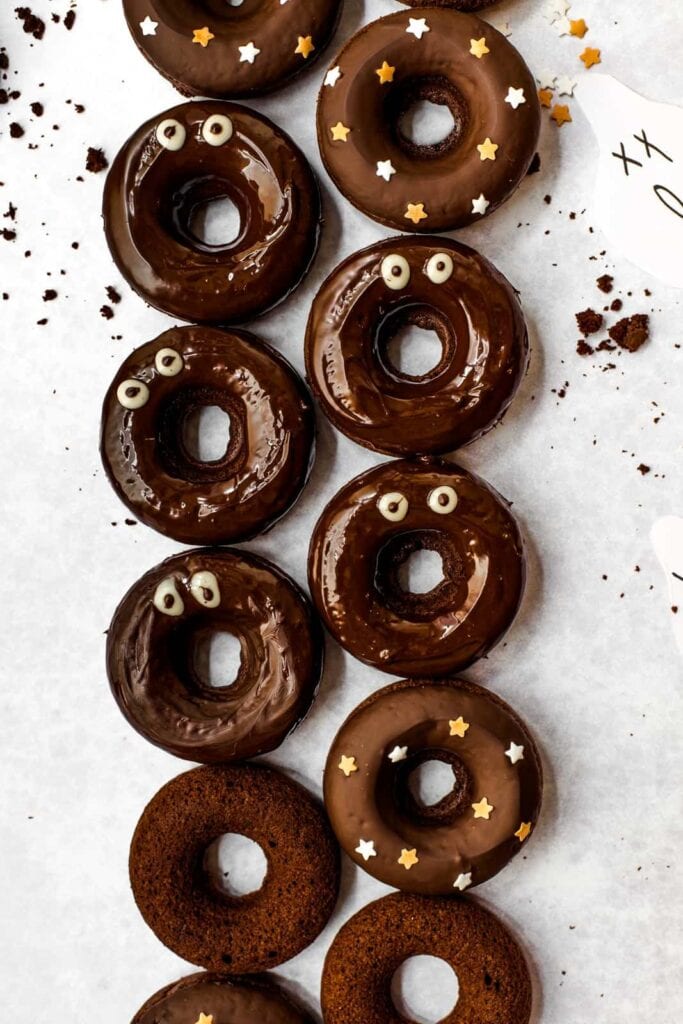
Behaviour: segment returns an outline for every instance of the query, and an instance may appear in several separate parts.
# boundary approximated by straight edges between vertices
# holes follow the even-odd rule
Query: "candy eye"
[[[182,149],[186,140],[186,129],[180,122],[174,119],[164,119],[158,126],[156,132],[156,138],[160,145],[169,151],[176,152]]]
[[[398,522],[402,521],[406,516],[408,511],[409,505],[407,498],[399,492],[391,492],[380,497],[377,503],[377,506],[382,516],[389,521]]]
[[[233,125],[231,120],[227,116],[216,114],[208,118],[202,127],[202,138],[210,145],[216,147],[224,145],[233,136]]]
[[[190,591],[195,600],[199,603],[208,608],[216,608],[220,603],[220,592],[217,579],[215,575],[208,571],[201,571],[193,574],[190,580]]]
[[[431,256],[426,267],[426,273],[428,277],[433,283],[442,284],[446,282],[451,276],[453,272],[453,262],[452,258],[448,253],[440,252]]]
[[[428,504],[431,510],[440,514],[446,514],[450,513],[456,508],[458,501],[458,497],[456,492],[451,486],[440,486],[431,491],[428,497]]]
[[[386,285],[390,288],[396,290],[405,288],[410,279],[410,268],[406,259],[398,254],[391,254],[384,258],[381,264],[381,275]]]
[[[125,408],[131,410],[135,410],[144,406],[149,399],[150,394],[148,386],[144,382],[133,379],[126,379],[118,386],[116,394],[118,402]]]
[[[181,355],[176,351],[170,348],[162,348],[155,354],[155,367],[160,374],[167,377],[173,377],[180,373],[184,366],[184,362]]]
[[[153,603],[157,610],[164,614],[175,617],[182,615],[184,611],[184,603],[177,590],[174,578],[170,577],[161,582],[157,587],[154,594]]]

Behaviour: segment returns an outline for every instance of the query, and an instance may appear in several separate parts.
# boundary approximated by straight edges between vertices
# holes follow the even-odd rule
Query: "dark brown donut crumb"
[[[649,338],[649,318],[647,314],[635,314],[635,315],[621,319],[608,331],[610,338],[621,347],[635,353]]]
[[[584,311],[575,314],[577,324],[581,333],[586,337],[598,332],[602,327],[604,320],[603,315],[589,308]]]
[[[608,294],[613,290],[613,285],[614,279],[611,275],[605,274],[598,278],[596,282],[597,286],[603,293]]]

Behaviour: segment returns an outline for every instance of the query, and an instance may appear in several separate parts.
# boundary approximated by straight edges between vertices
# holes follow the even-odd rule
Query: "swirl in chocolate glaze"
[[[289,999],[269,976],[245,977],[235,981],[221,974],[201,972],[183,978],[165,987],[150,997],[134,1016],[131,1024],[195,1024],[202,1015],[217,1024],[229,1024],[234,1021],[244,1024],[313,1024],[312,1018]]]
[[[126,719],[146,739],[178,757],[204,763],[217,763],[253,757],[276,748],[304,716],[315,696],[322,669],[323,647],[321,629],[306,597],[292,579],[266,560],[242,551],[197,549],[169,558],[144,575],[127,593],[115,612],[107,637],[107,670],[113,695]],[[241,643],[241,665],[235,681],[229,686],[210,687],[200,678],[196,657],[203,641],[220,632],[232,633]]]

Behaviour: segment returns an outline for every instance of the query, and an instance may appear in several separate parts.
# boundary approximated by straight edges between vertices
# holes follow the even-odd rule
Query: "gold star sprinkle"
[[[538,96],[542,107],[549,108],[551,107],[553,96],[553,91],[550,89],[540,89],[538,92]]]
[[[465,722],[461,715],[456,720],[449,720],[449,724],[450,736],[456,736],[462,739],[470,726],[469,722]]]
[[[580,59],[584,64],[587,70],[594,65],[601,63],[601,50],[587,47],[580,56]]]
[[[528,837],[531,831],[532,827],[530,822],[522,822],[517,830],[513,835],[518,838],[521,844]]]
[[[561,104],[555,104],[550,115],[552,120],[554,120],[558,127],[562,127],[562,124],[571,122],[572,118],[568,106]]]
[[[338,767],[340,771],[342,771],[347,778],[354,772],[358,771],[358,767],[354,756],[342,755]]]
[[[483,144],[476,145],[480,155],[481,161],[490,160],[495,161],[497,149],[500,147],[494,143],[487,137]]]
[[[412,849],[402,849],[401,855],[398,859],[398,863],[402,865],[406,870],[410,870],[410,868],[419,862],[415,847]]]
[[[212,1014],[206,1015],[201,1011],[199,1017],[195,1024],[213,1024],[214,1019]]]
[[[380,68],[376,69],[375,72],[379,78],[380,84],[383,84],[393,82],[393,79],[396,68],[388,64],[385,60]]]
[[[311,35],[304,37],[299,36],[297,46],[294,52],[301,55],[305,60],[315,48]]]
[[[416,204],[408,203],[406,211],[404,215],[405,219],[409,219],[416,225],[422,220],[427,218],[427,214],[424,209],[424,204],[420,203]]]
[[[570,19],[570,35],[580,38],[583,38],[588,31],[588,27],[584,19],[572,20]]]
[[[471,45],[469,53],[480,59],[486,54],[490,52],[489,48],[486,45],[486,41],[485,37],[481,37],[479,40],[471,39]]]
[[[351,129],[347,127],[339,120],[336,125],[330,127],[330,129],[333,141],[340,141],[345,142],[347,141],[347,137]]]
[[[475,819],[482,819],[489,820],[491,813],[494,809],[493,805],[489,804],[485,795],[478,803],[474,803],[471,805],[473,809]]]
[[[215,38],[215,36],[206,25],[205,27],[193,30],[193,38],[192,42],[199,44],[204,48],[208,46],[210,41]]]

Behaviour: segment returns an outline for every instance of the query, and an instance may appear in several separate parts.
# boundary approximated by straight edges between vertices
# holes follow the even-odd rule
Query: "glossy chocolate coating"
[[[266,93],[276,89],[312,65],[328,43],[337,23],[341,8],[341,0],[296,0],[288,3],[281,0],[244,0],[239,6],[230,4],[228,0],[123,0],[124,10],[130,31],[139,49],[155,68],[183,94],[228,98],[246,97]],[[206,46],[193,42],[195,29],[208,28],[213,36]],[[158,23],[154,34],[144,35],[141,24],[147,16]],[[240,49],[250,42],[260,51],[250,60],[248,51],[243,60]],[[310,36],[315,48],[305,55],[301,50],[300,39]]]
[[[400,2],[412,7],[422,7],[429,6],[450,8],[462,12],[471,12],[478,11],[493,5],[498,0],[400,0]]]
[[[525,579],[525,560],[521,533],[505,501],[485,482],[455,464],[426,460],[395,461],[380,465],[356,477],[333,497],[322,513],[314,529],[309,552],[309,583],[312,595],[330,633],[353,656],[386,672],[409,676],[437,676],[457,672],[489,651],[511,625],[520,605]],[[426,594],[409,594],[398,585],[398,570],[408,555],[419,548],[437,550],[443,560],[444,579]],[[380,498],[398,494],[408,501],[408,512],[401,521],[390,521],[379,511]],[[458,503],[453,511],[442,515],[427,504],[432,493],[443,486],[455,490]]]
[[[149,998],[136,1014],[130,1024],[195,1024],[202,1013],[213,1020],[215,1024],[228,1024],[232,1021],[238,1021],[242,1024],[313,1024],[312,1018],[292,1003],[267,975],[235,980],[220,974],[201,972],[186,977],[166,986]]]
[[[323,647],[322,632],[308,600],[293,580],[270,562],[244,551],[197,549],[171,557],[152,569],[133,585],[116,609],[107,637],[107,671],[113,695],[126,719],[146,739],[176,756],[203,763],[219,763],[256,756],[276,748],[305,715],[315,695],[322,670]],[[197,654],[200,642],[221,631],[235,635],[241,644],[241,665],[234,683],[216,688],[204,684],[197,668]],[[191,585],[196,579],[205,580],[202,591]]]
[[[490,214],[512,194],[525,175],[536,150],[540,124],[540,110],[534,78],[516,49],[492,26],[474,15],[462,14],[445,7],[422,7],[391,14],[362,28],[331,62],[342,71],[335,85],[320,88],[317,112],[318,140],[325,167],[339,190],[366,215],[396,230],[428,233],[461,227],[481,218],[472,204],[483,193]],[[419,98],[445,104],[450,108],[456,125],[444,142],[431,146],[417,146],[405,137],[399,127],[402,115]],[[488,138],[499,147],[494,160],[483,160],[477,147]],[[515,109],[505,100],[509,87],[524,89],[525,102]],[[473,41],[484,37],[490,52],[479,59],[469,52]],[[424,18],[429,29],[419,38],[407,31],[411,21]],[[345,141],[335,140],[330,129],[340,121],[351,130]],[[377,173],[379,161],[390,161],[395,171],[388,182]],[[385,62],[394,69],[393,80],[382,83],[377,72]],[[406,217],[409,204],[424,208],[415,212],[416,221]]]
[[[218,544],[244,540],[268,529],[286,513],[298,497],[308,477],[314,457],[315,426],[311,400],[303,383],[286,359],[245,331],[226,332],[205,327],[174,328],[134,351],[121,365],[105,397],[102,414],[101,453],[106,472],[121,501],[143,522],[170,537],[189,544]],[[202,462],[188,451],[183,439],[184,424],[190,414],[206,406],[220,406],[230,417],[230,441],[223,458]],[[130,409],[122,405],[117,391],[126,382],[140,382],[148,387],[149,397],[141,407]],[[180,371],[169,377],[157,363],[168,349],[183,361]]]
[[[438,454],[453,450],[479,437],[504,414],[523,376],[528,359],[528,337],[522,312],[514,289],[495,267],[472,249],[444,238],[391,238],[353,254],[337,267],[322,285],[313,303],[306,335],[306,364],[309,381],[326,414],[338,429],[365,447],[393,455]],[[387,358],[387,345],[397,330],[409,323],[435,330],[442,344],[442,357],[433,369],[418,377],[399,372]],[[404,288],[389,288],[382,275],[383,261],[394,253],[407,261],[411,276]],[[445,253],[453,262],[453,272],[446,282],[436,283],[427,276],[430,262]]]
[[[113,163],[106,181],[103,209],[106,237],[115,263],[126,280],[147,302],[172,316],[201,323],[235,324],[261,314],[282,300],[297,286],[309,267],[317,247],[321,216],[318,184],[303,154],[283,131],[259,113],[233,103],[198,100],[175,107],[147,121],[125,143]],[[194,213],[208,202],[227,198],[235,204],[240,216],[240,232],[234,241],[216,246],[203,241],[190,230]],[[228,118],[233,134],[221,146],[206,142],[201,131],[211,117]],[[163,121],[177,121],[176,138],[185,130],[185,142],[177,151],[168,150],[158,141],[157,130]]]
[[[332,744],[325,769],[324,790],[326,807],[341,847],[359,866],[381,881],[402,890],[430,895],[458,895],[454,883],[461,874],[470,874],[472,887],[495,875],[527,844],[514,835],[524,821],[533,828],[539,814],[542,788],[541,763],[533,741],[522,721],[502,699],[474,684],[460,680],[395,682],[369,697],[346,718]],[[419,764],[439,759],[453,767],[454,789],[435,805],[425,806],[413,795],[408,780]],[[485,796],[494,809],[487,820],[474,818],[472,803]],[[407,870],[398,861],[404,848],[417,850],[418,862]],[[338,768],[341,756],[354,756],[358,770],[347,777]],[[374,842],[375,855],[365,860],[357,851],[360,839]],[[462,717],[467,726],[463,736],[452,735],[449,723]],[[524,748],[521,757],[514,765],[506,755],[511,743]],[[389,756],[397,748],[407,748],[404,758],[393,763]]]

